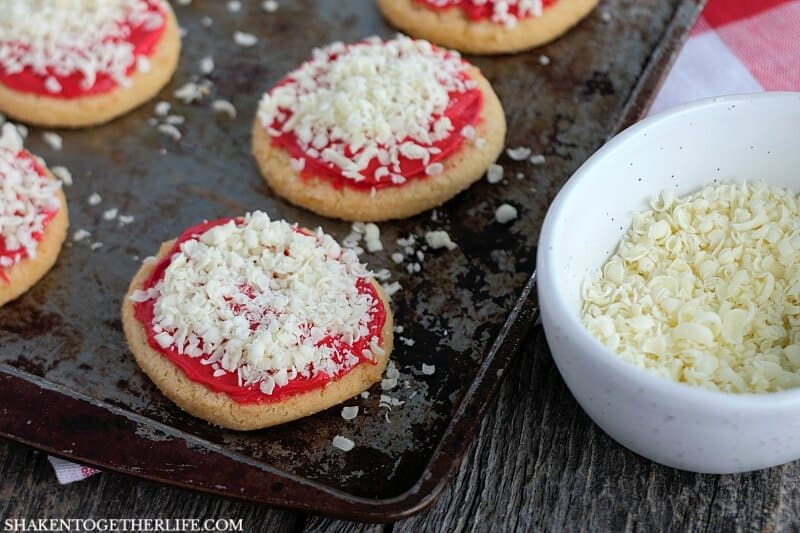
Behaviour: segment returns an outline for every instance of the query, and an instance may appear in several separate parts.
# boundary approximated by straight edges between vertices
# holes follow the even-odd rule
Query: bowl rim
[[[613,371],[628,380],[639,384],[648,390],[666,395],[677,396],[694,404],[710,408],[717,408],[723,405],[735,408],[758,409],[794,406],[800,401],[800,387],[773,392],[757,393],[735,393],[704,388],[674,381],[628,363],[604,345],[586,329],[579,318],[567,304],[567,299],[562,288],[555,281],[556,255],[550,252],[557,244],[553,237],[565,208],[570,201],[571,193],[585,180],[593,178],[593,171],[600,161],[609,156],[630,140],[664,123],[683,115],[698,115],[711,108],[736,104],[757,104],[783,102],[800,108],[800,92],[761,92],[708,98],[675,107],[647,118],[631,126],[615,136],[595,152],[569,179],[558,193],[548,209],[541,229],[537,251],[536,274],[540,308],[544,306],[577,345],[582,356],[591,358],[610,367]]]

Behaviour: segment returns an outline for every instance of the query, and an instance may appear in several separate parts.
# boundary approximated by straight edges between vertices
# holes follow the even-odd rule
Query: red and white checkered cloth
[[[95,474],[99,473],[99,471],[91,467],[76,464],[50,455],[48,459],[56,474],[59,484],[66,485],[77,481],[81,481]]]
[[[771,90],[800,91],[800,0],[710,0],[652,107],[651,114],[683,103],[708,97]],[[51,456],[50,461],[61,484],[79,481],[97,473],[95,469],[78,465]]]
[[[654,103],[650,113],[655,113],[683,103],[708,97],[764,91],[800,91],[800,0],[710,0]]]

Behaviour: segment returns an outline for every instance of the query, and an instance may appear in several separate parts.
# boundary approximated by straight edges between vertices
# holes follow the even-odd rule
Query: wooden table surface
[[[800,462],[749,474],[723,476],[695,475],[659,466],[622,448],[595,426],[573,399],[554,366],[540,329],[533,329],[462,465],[447,489],[429,509],[412,518],[387,526],[341,522],[167,487],[107,472],[76,484],[59,486],[45,455],[17,444],[0,441],[0,525],[4,518],[243,518],[244,531],[389,531],[396,532],[440,531],[641,530],[783,531],[800,529]]]

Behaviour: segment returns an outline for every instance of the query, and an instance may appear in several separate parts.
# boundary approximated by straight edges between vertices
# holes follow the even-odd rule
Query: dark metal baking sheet
[[[396,318],[411,346],[398,339],[393,357],[401,372],[401,386],[389,393],[405,403],[390,410],[379,407],[380,387],[373,388],[371,397],[345,403],[362,407],[356,421],[342,420],[339,407],[281,427],[250,433],[220,430],[188,416],[164,398],[136,367],[122,337],[119,311],[122,296],[141,259],[156,252],[158,245],[196,222],[258,209],[312,228],[320,225],[341,240],[350,225],[317,217],[277,199],[260,178],[249,153],[249,128],[260,93],[308,56],[311,48],[336,40],[353,41],[371,35],[393,35],[369,0],[283,0],[277,13],[265,13],[257,1],[245,1],[241,13],[228,13],[225,1],[196,0],[188,7],[175,6],[181,25],[187,30],[179,72],[158,99],[172,102],[172,112],[187,117],[180,143],[161,135],[148,121],[153,115],[154,102],[102,128],[62,133],[65,147],[58,153],[41,142],[41,131],[31,130],[28,146],[53,164],[64,164],[74,172],[75,184],[67,188],[72,230],[87,229],[92,239],[66,245],[54,270],[26,295],[0,310],[0,435],[82,462],[159,481],[272,504],[353,519],[388,521],[416,512],[432,501],[460,460],[534,312],[531,279],[539,227],[547,206],[568,175],[622,123],[639,116],[699,11],[703,0],[605,0],[596,12],[560,41],[523,55],[473,59],[493,83],[504,104],[509,124],[508,147],[527,146],[548,159],[539,167],[502,158],[507,180],[497,185],[480,182],[439,210],[404,221],[380,224],[385,252],[363,255],[374,269],[387,268],[404,289],[393,297]],[[398,238],[444,228],[460,246],[453,252],[427,251],[419,273],[411,274],[389,259]],[[211,94],[197,104],[179,104],[171,94],[184,83],[199,78],[201,57],[215,57]],[[214,115],[209,103],[218,97],[232,101],[240,112],[236,121]],[[505,201],[519,208],[520,219],[505,226],[494,222],[494,210]],[[358,448],[347,454],[331,447],[331,439],[338,433],[353,438]],[[236,29],[260,36],[253,48],[236,47],[232,37]],[[102,218],[110,207],[136,219],[126,227]],[[421,363],[437,366],[433,376],[422,376]],[[102,195],[99,207],[86,203],[92,192]],[[209,28],[202,24],[203,16],[214,20]],[[91,242],[102,242],[102,248],[90,250]]]

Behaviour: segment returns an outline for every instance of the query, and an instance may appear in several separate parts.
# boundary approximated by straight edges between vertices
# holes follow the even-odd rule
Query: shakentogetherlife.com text
[[[190,518],[170,519],[54,519],[37,519],[9,518],[2,520],[2,532],[56,532],[60,533],[87,532],[146,532],[171,533],[194,532],[243,532],[243,519],[194,519]]]

